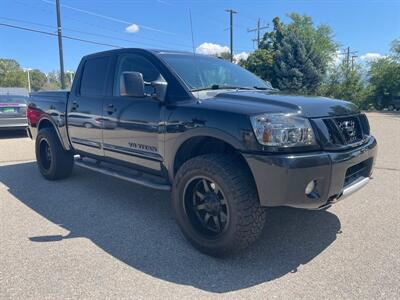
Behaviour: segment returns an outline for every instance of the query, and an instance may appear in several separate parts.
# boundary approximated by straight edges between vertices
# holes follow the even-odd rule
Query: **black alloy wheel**
[[[52,160],[52,156],[50,147],[46,139],[41,139],[39,143],[39,153],[41,161],[42,166],[45,170],[49,170],[51,166]]]
[[[206,237],[212,238],[221,234],[225,231],[229,223],[229,208],[224,194],[218,184],[206,177],[198,177],[192,179],[187,185],[184,192],[185,204],[185,210],[192,224],[196,231]]]

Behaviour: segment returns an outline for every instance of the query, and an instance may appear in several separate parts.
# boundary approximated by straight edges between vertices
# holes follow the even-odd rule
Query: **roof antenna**
[[[194,35],[193,30],[192,17],[191,10],[189,7],[188,11],[189,10],[190,29],[191,29],[192,46],[193,56],[193,60],[195,60],[195,56],[196,54],[195,50]],[[201,101],[199,97],[199,91],[195,92],[197,93],[197,102],[200,103]],[[195,64],[194,65],[195,67]]]

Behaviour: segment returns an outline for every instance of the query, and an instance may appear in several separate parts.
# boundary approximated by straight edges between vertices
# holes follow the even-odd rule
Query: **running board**
[[[171,190],[171,185],[166,182],[159,179],[155,176],[151,175],[145,175],[141,172],[128,169],[128,168],[116,166],[116,168],[110,164],[105,162],[101,162],[93,159],[87,158],[82,158],[76,155],[75,160],[75,165],[84,168],[97,172],[120,179],[144,186],[154,189],[160,190],[167,191]]]

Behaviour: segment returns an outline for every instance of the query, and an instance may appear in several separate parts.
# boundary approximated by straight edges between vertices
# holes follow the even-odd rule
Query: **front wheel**
[[[199,250],[210,255],[221,256],[244,249],[257,239],[262,231],[265,221],[265,210],[260,206],[255,185],[247,168],[237,157],[219,154],[209,154],[196,157],[184,163],[177,173],[173,190],[173,207],[177,221],[186,238]]]
[[[36,139],[36,143],[35,147],[36,153],[36,157],[39,169],[41,173],[45,178],[49,180],[53,180],[62,179],[67,177],[71,174],[73,167],[74,159],[72,153],[64,150],[58,137],[54,129],[50,128],[44,128],[39,131]]]

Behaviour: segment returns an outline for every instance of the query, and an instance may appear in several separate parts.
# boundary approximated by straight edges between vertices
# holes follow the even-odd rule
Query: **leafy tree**
[[[325,68],[321,57],[312,49],[310,44],[304,42],[293,32],[289,32],[283,39],[279,45],[276,52],[273,66],[274,74],[273,82],[278,88],[289,92],[314,93],[321,84],[325,72]]]
[[[392,52],[390,56],[379,59],[370,63],[370,69],[368,73],[369,77],[370,101],[376,108],[380,109],[389,106],[391,101],[400,96],[400,40],[395,40],[392,44]]]
[[[30,71],[30,74],[31,88],[33,91],[37,91],[41,89],[46,84],[47,80],[47,78],[45,74],[39,70],[37,69],[35,69]]]
[[[28,87],[27,76],[22,69],[17,61],[13,59],[0,59],[0,86],[5,87]]]
[[[248,60],[240,62],[240,65],[246,68],[260,77],[265,80],[267,80],[276,84],[274,80],[275,76],[273,65],[274,65],[274,57],[277,50],[285,34],[286,29],[284,25],[277,16],[273,20],[274,27],[273,31],[265,33],[264,38],[260,41],[260,45],[259,49],[249,55]]]
[[[52,71],[47,74],[47,82],[43,85],[42,89],[47,90],[56,90],[61,88],[59,76],[60,73],[57,71]]]
[[[328,26],[324,25],[315,27],[310,17],[296,14],[290,14],[291,23],[287,24],[282,23],[278,17],[273,19],[274,26],[272,31],[265,34],[260,44],[260,49],[250,55],[248,59],[243,65],[264,79],[269,80],[275,86],[286,91],[296,93],[315,93],[322,82],[337,46],[332,37],[332,31]]]
[[[257,75],[263,79],[270,81],[273,75],[272,69],[273,61],[273,57],[271,53],[264,49],[259,49],[254,52],[250,54],[247,60],[243,60],[239,61],[239,65],[247,69],[251,72]]]
[[[346,60],[342,60],[338,66],[333,66],[330,71],[324,83],[321,87],[319,91],[320,94],[333,98],[343,99],[354,103],[360,107],[360,108],[365,109],[368,107],[367,94],[367,88],[365,84],[363,79],[364,77],[362,68],[359,64],[355,64],[350,67]]]

